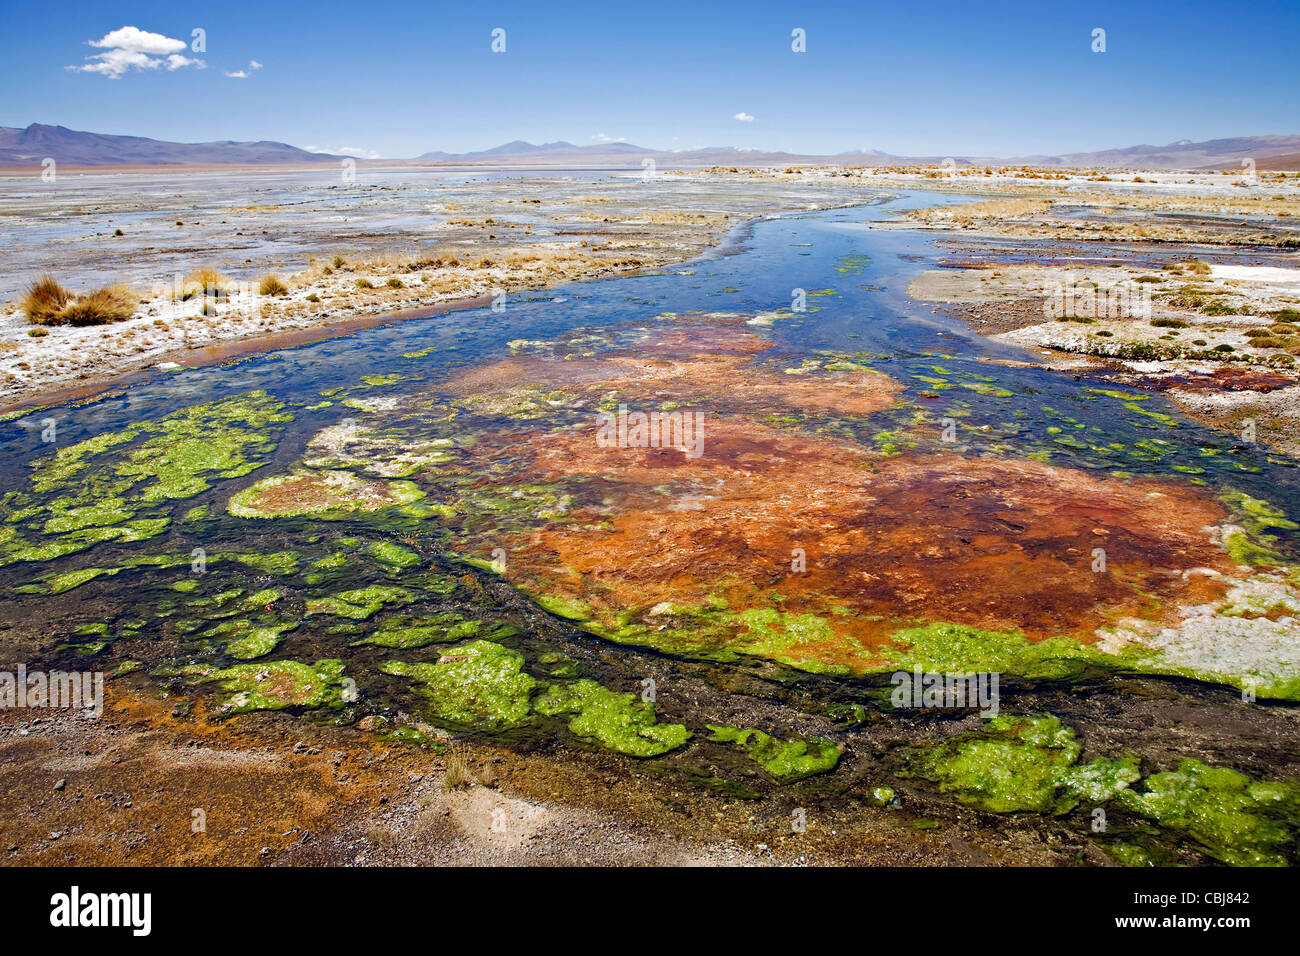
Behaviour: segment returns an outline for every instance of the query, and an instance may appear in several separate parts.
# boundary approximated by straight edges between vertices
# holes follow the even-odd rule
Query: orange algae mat
[[[597,439],[598,425],[559,429],[513,421],[477,437],[467,464],[482,488],[545,485],[573,498],[564,516],[542,515],[503,535],[500,528],[459,534],[456,548],[470,555],[505,547],[505,577],[549,607],[615,639],[692,651],[738,650],[809,666],[860,672],[877,663],[892,631],[934,621],[1022,631],[1031,642],[1064,634],[1089,643],[1098,628],[1130,616],[1158,619],[1168,605],[1212,601],[1224,586],[1189,569],[1234,570],[1210,529],[1228,518],[1224,508],[1188,484],[1112,477],[1015,458],[978,458],[939,448],[884,458],[850,439],[809,434],[809,426],[829,416],[865,417],[893,406],[903,389],[894,380],[868,369],[814,370],[796,375],[755,360],[773,344],[747,329],[704,324],[661,332],[635,351],[562,361],[523,357],[454,376],[445,387],[464,396],[482,396],[524,383],[587,397],[615,394],[619,403],[646,410],[663,403],[703,411],[703,455],[672,447],[611,447]],[[798,429],[761,420],[790,412],[809,416]]]

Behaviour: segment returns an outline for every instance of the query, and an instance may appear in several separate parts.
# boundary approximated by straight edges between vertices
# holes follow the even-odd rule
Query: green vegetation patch
[[[588,678],[568,684],[551,686],[536,703],[537,713],[547,716],[570,713],[569,729],[579,737],[595,740],[608,749],[633,757],[651,757],[663,754],[682,746],[692,735],[683,724],[658,724],[652,704],[639,701],[633,694],[613,691]]]
[[[222,709],[231,713],[292,708],[313,709],[323,707],[341,707],[343,702],[342,660],[326,659],[310,665],[295,661],[244,663],[221,669],[203,666],[192,666],[181,669],[184,675],[201,682],[219,682],[223,690],[229,693]]]
[[[363,639],[355,642],[353,646],[369,645],[405,649],[419,648],[433,643],[446,643],[481,636],[494,640],[502,639],[516,633],[516,629],[508,625],[497,625],[487,634],[479,635],[485,625],[482,621],[464,618],[455,612],[445,612],[425,617],[401,616],[386,619],[372,632]]]
[[[1254,782],[1248,776],[1226,768],[1213,768],[1193,759],[1182,759],[1174,771],[1153,774],[1144,780],[1144,792],[1131,789],[1119,794],[1120,805],[1167,828],[1183,832],[1201,846],[1210,857],[1231,865],[1264,865],[1283,866],[1296,857],[1297,835],[1300,830],[1300,782]]]
[[[413,596],[411,592],[403,588],[378,585],[373,585],[368,587],[340,592],[334,595],[306,601],[307,614],[321,613],[342,616],[356,620],[367,619],[388,605],[409,603]]]
[[[133,542],[160,535],[171,522],[169,502],[191,497],[209,489],[214,480],[241,477],[266,464],[283,424],[293,419],[283,405],[261,390],[185,409],[162,418],[94,436],[34,461],[28,489],[11,491],[0,500],[0,512],[6,516],[0,530],[0,565],[23,561],[47,561],[110,540]]]
[[[1095,804],[1106,802],[1141,777],[1137,757],[1117,759],[1102,757],[1081,766],[1078,762],[1082,749],[1073,730],[1062,725],[1054,715],[1022,716],[1003,715],[993,718],[981,730],[955,737],[923,753],[911,766],[914,773],[939,785],[940,790],[953,794],[960,802],[997,813],[1028,812],[1065,814],[1085,799]]]
[[[411,481],[366,480],[347,471],[297,471],[267,478],[231,497],[227,509],[233,516],[245,518],[279,518],[309,515],[322,518],[341,518],[357,512],[370,512],[393,506],[408,505],[423,498],[425,494]]]
[[[723,726],[707,725],[712,734],[710,741],[732,743],[777,780],[787,783],[832,770],[837,766],[841,752],[839,746],[830,741],[816,738],[798,738],[785,742],[757,729],[742,729]]]
[[[421,692],[427,698],[431,715],[443,722],[479,730],[499,731],[522,724],[530,718],[530,699],[536,680],[524,671],[524,658],[516,652],[498,644],[482,640],[476,640],[451,649],[435,663],[386,662],[380,668],[384,673],[410,678],[422,685]]]

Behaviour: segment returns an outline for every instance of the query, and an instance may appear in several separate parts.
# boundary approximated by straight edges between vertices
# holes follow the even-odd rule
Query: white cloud
[[[237,78],[241,79],[251,77],[251,73],[262,68],[262,64],[259,61],[251,60],[247,69],[243,69],[232,72],[226,72],[224,75],[229,78]]]
[[[755,120],[754,116],[743,111],[740,112],[735,114],[733,118],[738,121],[749,123]]]
[[[371,149],[352,147],[305,146],[305,150],[309,152],[347,156],[364,159],[377,159],[382,158],[378,152]]]
[[[594,135],[590,138],[599,142],[605,143],[624,142],[626,141],[626,137],[611,137],[602,132]]]
[[[206,64],[201,60],[185,56],[181,52],[189,47],[185,41],[142,30],[132,26],[124,26],[107,34],[99,40],[88,41],[88,45],[106,51],[87,58],[88,62],[80,66],[70,65],[67,69],[80,72],[97,73],[115,79],[132,70],[149,70],[163,68],[170,72],[190,65],[202,69]]]

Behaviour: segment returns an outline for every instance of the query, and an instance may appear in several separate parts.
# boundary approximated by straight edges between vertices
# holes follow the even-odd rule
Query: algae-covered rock
[[[524,671],[524,658],[520,654],[501,645],[482,640],[476,640],[448,650],[436,663],[387,662],[379,667],[384,673],[411,678],[420,685],[432,716],[444,722],[480,730],[499,731],[522,724],[530,718],[530,697],[537,681]]]
[[[184,675],[201,682],[218,682],[229,695],[222,707],[228,712],[241,713],[258,710],[278,710],[292,707],[310,709],[328,706],[337,707],[343,704],[342,672],[343,662],[327,658],[311,666],[294,660],[238,664],[222,669],[194,666],[181,669]]]
[[[227,510],[233,515],[244,518],[272,518],[310,515],[321,518],[341,517],[358,512],[371,512],[397,505],[406,505],[424,498],[424,493],[410,481],[368,480],[346,471],[296,471],[288,474],[268,477],[231,497]]]
[[[359,620],[369,618],[389,604],[407,604],[413,597],[411,592],[403,588],[377,585],[340,592],[336,595],[306,601],[307,614],[331,614]]]
[[[613,691],[588,678],[564,685],[552,685],[536,703],[537,712],[546,716],[571,713],[570,730],[578,736],[597,740],[602,746],[630,756],[639,757],[657,756],[682,746],[692,735],[683,725],[657,723],[653,705],[639,701],[633,694]]]
[[[1203,847],[1208,855],[1222,862],[1241,866],[1285,866],[1297,859],[1297,840],[1300,835],[1300,781],[1254,782],[1248,776],[1227,768],[1213,768],[1191,758],[1181,760],[1174,771],[1153,774],[1145,779],[1142,790],[1130,789],[1120,794],[1118,801],[1122,806],[1165,827],[1184,833]]]
[[[777,780],[787,783],[833,770],[838,763],[841,753],[839,746],[831,741],[814,738],[800,738],[784,741],[756,729],[742,729],[723,726],[708,725],[712,741],[732,743]]]
[[[951,793],[961,802],[999,813],[1027,811],[1056,814],[1068,812],[1083,800],[1104,803],[1141,777],[1136,757],[1113,758],[1101,757],[1081,766],[1078,762],[1082,749],[1073,730],[1051,715],[1033,716],[1001,715],[990,720],[981,730],[955,737],[922,754],[913,767],[917,774],[938,784],[942,791]]]

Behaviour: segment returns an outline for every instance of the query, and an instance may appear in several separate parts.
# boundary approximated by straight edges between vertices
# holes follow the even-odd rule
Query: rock
[[[55,784],[53,789],[56,791],[61,791],[65,789],[66,783],[66,779],[60,778]]]

